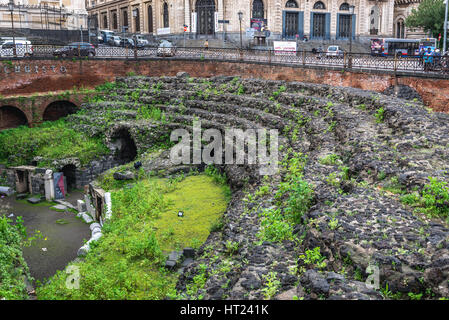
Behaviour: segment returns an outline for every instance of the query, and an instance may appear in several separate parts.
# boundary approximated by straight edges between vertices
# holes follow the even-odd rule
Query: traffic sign
[[[230,22],[230,20],[218,20],[218,23],[227,24],[231,23]]]

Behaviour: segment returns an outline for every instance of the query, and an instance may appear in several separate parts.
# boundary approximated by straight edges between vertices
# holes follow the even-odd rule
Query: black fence
[[[427,74],[445,78],[449,78],[449,56],[434,56],[432,63],[424,63],[423,58],[416,57],[389,56],[385,57],[359,53],[345,53],[339,54],[323,52],[319,53],[310,51],[280,52],[269,50],[262,50],[223,48],[214,48],[156,47],[130,48],[106,46],[67,47],[51,45],[33,45],[32,52],[25,46],[17,46],[15,56],[12,48],[0,50],[0,57],[4,59],[17,57],[18,59],[49,58],[76,58],[80,57],[84,59],[144,59],[148,58],[175,59],[184,59],[255,62],[267,64],[277,64],[291,66],[313,66],[341,70],[351,69],[363,71],[398,72],[414,74]]]

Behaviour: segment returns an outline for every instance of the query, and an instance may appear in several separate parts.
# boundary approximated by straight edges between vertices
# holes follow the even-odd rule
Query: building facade
[[[390,37],[398,35],[404,37],[414,32],[405,30],[404,24],[405,18],[410,12],[412,7],[417,5],[420,0],[86,0],[86,6],[91,20],[96,28],[122,32],[125,26],[128,32],[159,35],[181,35],[185,32],[199,36],[211,37],[220,36],[224,33],[231,34],[251,32],[250,28],[260,29],[261,26],[270,31],[272,39],[293,39],[305,36],[311,39],[348,39],[351,33],[353,37]],[[354,13],[350,14],[350,4],[355,6]]]
[[[15,28],[22,29],[72,30],[78,29],[83,25],[85,29],[87,25],[87,13],[85,5],[85,0],[14,0],[14,9],[12,13],[9,10],[8,4],[10,0],[0,0],[0,29],[10,29],[13,23]]]

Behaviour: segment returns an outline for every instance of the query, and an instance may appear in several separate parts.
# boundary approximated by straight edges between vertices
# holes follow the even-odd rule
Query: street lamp
[[[239,11],[238,14],[239,21],[240,25],[240,46],[241,50],[243,48],[242,33],[242,26],[243,12]]]
[[[17,57],[16,48],[15,36],[14,23],[13,18],[14,4],[14,0],[10,0],[8,4],[8,8],[11,14],[11,20],[13,36],[13,53],[14,57]]]
[[[443,48],[443,54],[445,54],[446,50],[447,33],[448,25],[447,21],[448,19],[448,9],[449,1],[447,0],[444,1],[445,5],[445,14],[444,27],[444,31]]]

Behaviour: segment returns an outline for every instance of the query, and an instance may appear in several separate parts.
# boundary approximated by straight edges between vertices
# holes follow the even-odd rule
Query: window
[[[168,28],[169,26],[169,16],[168,5],[165,1],[163,8],[163,22],[164,28]]]
[[[264,18],[264,5],[262,0],[255,0],[253,1],[252,16],[254,18]]]
[[[289,0],[288,2],[287,0],[286,7],[287,8],[298,8],[298,5],[296,1],[294,0]]]
[[[128,12],[129,11],[125,10],[123,12],[123,26],[126,26],[127,28],[128,24]]]
[[[113,29],[117,29],[118,27],[117,14],[115,11],[112,15],[112,19]]]
[[[135,8],[137,9],[134,9],[135,21],[135,30],[136,32],[140,32],[140,13],[139,9]]]
[[[313,7],[313,9],[326,9],[324,3],[320,1],[319,1],[315,3]]]
[[[104,15],[103,18],[103,28],[106,29],[108,28],[107,17],[107,15]]]
[[[346,3],[342,3],[339,9],[341,11],[349,11],[349,4],[345,2]]]
[[[153,33],[153,12],[152,7],[150,4],[148,7],[148,31],[149,33]]]

